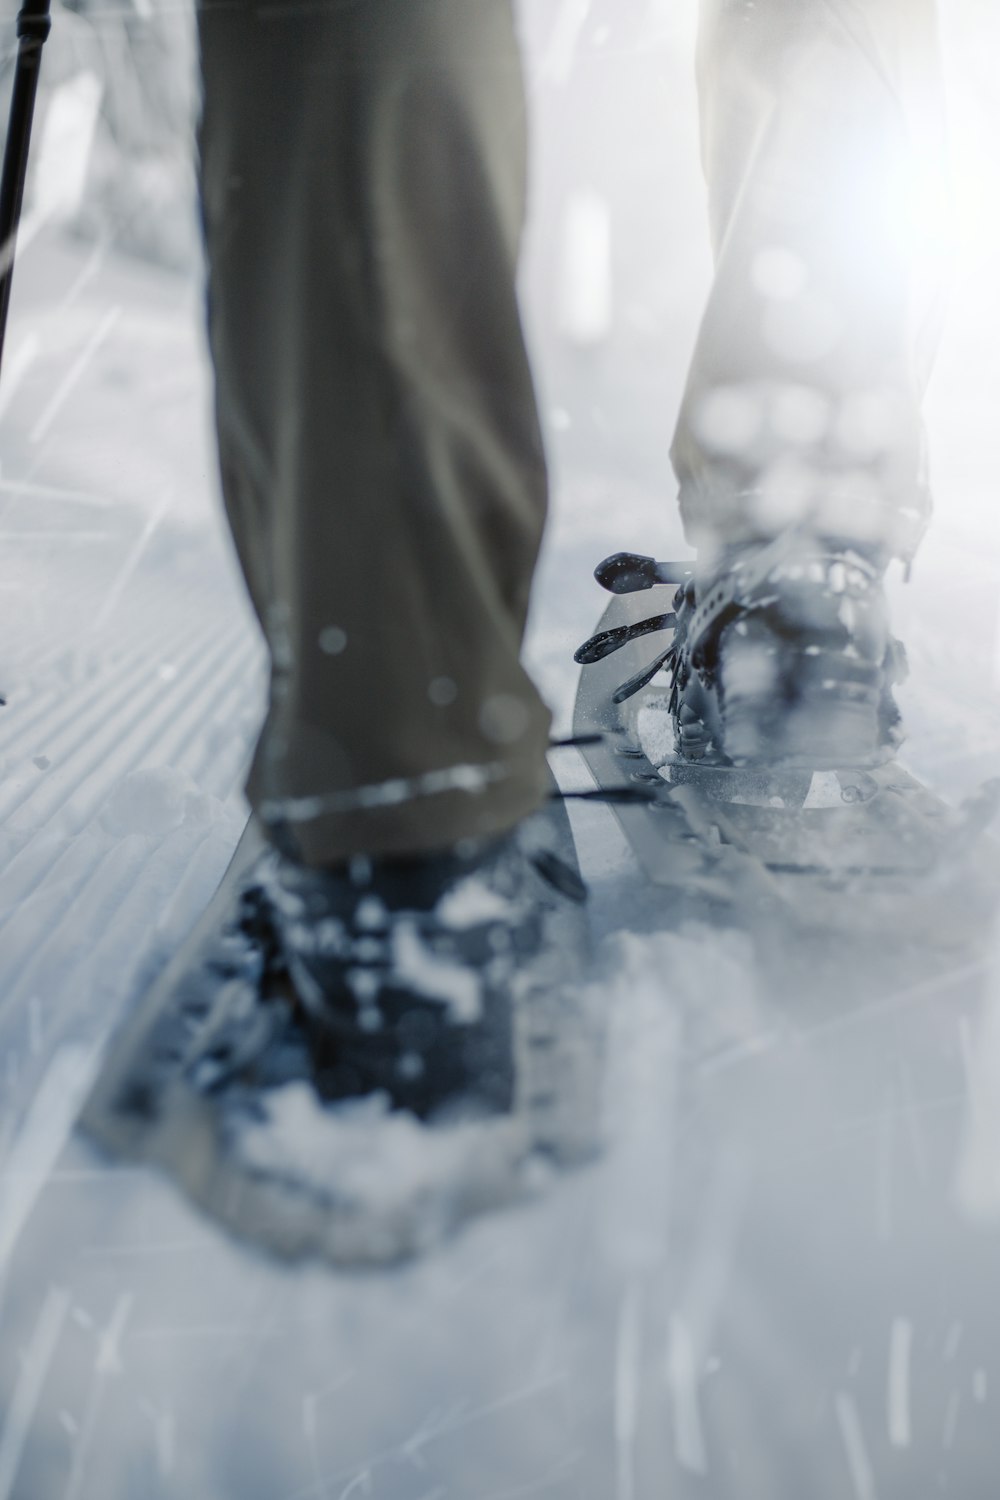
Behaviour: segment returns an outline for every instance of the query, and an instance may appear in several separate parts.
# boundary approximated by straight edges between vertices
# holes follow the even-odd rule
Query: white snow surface
[[[160,838],[187,823],[208,827],[219,819],[225,810],[217,799],[201,791],[189,775],[170,766],[159,766],[130,772],[114,786],[102,810],[99,821],[102,828],[121,838],[133,833]]]
[[[779,992],[760,987],[745,940],[701,925],[660,933],[663,897],[646,888],[606,807],[573,809],[597,940],[597,992],[609,1023],[605,1153],[594,1166],[549,1180],[402,1270],[359,1277],[281,1268],[227,1240],[151,1173],[110,1170],[68,1134],[76,1096],[123,1010],[194,924],[234,849],[246,811],[239,790],[262,707],[262,652],[222,526],[211,443],[188,147],[190,54],[168,39],[191,15],[137,2],[132,10],[58,11],[44,99],[91,73],[105,90],[83,193],[69,226],[34,221],[18,262],[0,401],[0,920],[0,1498],[255,1500],[514,1500],[649,1500],[659,1495],[836,1500],[861,1490],[911,1500],[930,1486],[975,1500],[992,1492],[996,1460],[997,1224],[1000,1219],[1000,960],[956,950],[938,970],[858,1005],[846,963],[843,993],[832,1006],[800,967]],[[590,570],[616,549],[683,556],[666,450],[709,272],[692,81],[694,6],[654,0],[568,0],[521,10],[536,135],[523,293],[553,467],[553,512],[535,593],[528,652],[561,732],[569,728],[573,654],[604,604]],[[1000,128],[995,72],[1000,20],[981,0],[949,0],[944,9],[959,174],[960,272],[927,412],[939,512],[909,585],[893,580],[895,618],[914,669],[903,694],[910,767],[952,800],[968,794],[1000,765],[998,684],[1000,232],[991,150]],[[428,1240],[448,1221],[448,1180],[476,1178],[489,1153],[473,1133],[433,1139],[377,1106],[331,1123],[294,1087],[279,1099],[280,1132],[255,1139],[262,1166],[307,1141],[321,1170],[393,1215],[427,1211]],[[586,350],[558,328],[567,208],[581,196],[606,204],[609,251],[577,301],[602,307]],[[900,1327],[907,1327],[906,1445],[902,1445]],[[567,787],[588,784],[567,752],[558,763]]]
[[[465,930],[481,924],[502,922],[511,918],[514,912],[514,903],[488,886],[486,882],[470,875],[450,889],[437,904],[436,914],[443,925],[454,930]]]
[[[659,698],[650,698],[644,703],[637,716],[636,727],[640,745],[653,767],[662,767],[675,751],[673,723],[669,710],[669,699],[664,695]]]
[[[392,976],[402,987],[411,987],[417,993],[445,1007],[453,1020],[459,1024],[470,1024],[479,1019],[482,1007],[478,977],[468,967],[434,952],[422,937],[418,920],[404,918],[394,923],[392,933]]]
[[[335,1207],[332,1216],[350,1219],[352,1240],[376,1260],[395,1258],[415,1245],[430,1247],[449,1233],[461,1203],[485,1195],[506,1202],[523,1195],[530,1184],[524,1126],[509,1117],[427,1128],[409,1113],[391,1111],[384,1094],[331,1108],[322,1106],[309,1086],[295,1082],[267,1095],[265,1120],[241,1122],[236,1136],[240,1158],[256,1171],[303,1182],[312,1193],[325,1194]]]

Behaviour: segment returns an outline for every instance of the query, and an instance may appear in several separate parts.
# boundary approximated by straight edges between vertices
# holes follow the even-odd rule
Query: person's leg
[[[172,966],[115,1058],[96,1130],[117,1149],[154,1160],[218,1221],[289,1258],[318,1253],[340,1262],[382,1264],[426,1249],[470,1214],[521,1196],[529,1153],[570,1160],[594,1151],[598,1117],[597,1036],[584,1011],[585,898],[565,809],[546,802],[549,716],[518,658],[547,499],[544,456],[514,287],[524,206],[525,111],[511,0],[208,0],[198,13],[204,86],[199,173],[209,273],[209,321],[223,490],[237,550],[271,651],[271,706],[247,789],[264,834],[252,824],[195,939]]]
[[[929,502],[919,404],[936,340],[940,298],[940,223],[933,223],[943,192],[943,121],[934,0],[702,0],[699,64],[703,148],[717,273],[695,352],[673,451],[687,537],[704,552],[769,539],[793,524],[868,550],[911,557],[926,524]]]
[[[510,828],[545,797],[548,714],[519,662],[519,651],[546,502],[545,463],[515,293],[515,270],[524,209],[525,113],[510,0],[335,0],[323,5],[240,1],[199,10],[204,99],[200,135],[200,178],[209,274],[209,323],[224,496],[238,552],[273,657],[270,708],[247,791],[268,832],[310,865],[334,865],[354,855],[411,855]]]

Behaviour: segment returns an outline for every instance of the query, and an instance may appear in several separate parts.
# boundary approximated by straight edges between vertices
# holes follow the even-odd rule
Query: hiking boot
[[[906,675],[902,646],[891,637],[883,581],[885,565],[854,549],[834,544],[781,542],[724,556],[697,581],[689,581],[678,597],[670,709],[674,719],[676,751],[685,760],[720,759],[733,765],[769,765],[819,769],[874,765],[889,758],[902,740],[901,723],[891,688]]]
[[[596,569],[597,580],[612,593],[632,593],[676,584],[672,610],[598,633],[581,647],[574,658],[583,665],[595,662],[645,636],[670,631],[669,644],[612,694],[619,705],[648,686],[661,671],[669,675],[669,694],[664,704],[672,719],[675,754],[683,760],[713,765],[779,766],[818,770],[874,765],[891,758],[902,739],[901,720],[891,689],[906,676],[905,652],[890,633],[884,585],[885,560],[837,542],[787,535],[765,545],[721,552],[710,565],[666,563],[634,554],[615,554]]]
[[[466,844],[424,857],[395,860],[358,859],[335,871],[314,870],[276,855],[263,869],[259,889],[292,989],[317,1094],[329,1102],[382,1092],[394,1107],[424,1120],[523,1112],[531,1114],[534,1140],[552,1148],[559,1131],[542,1125],[554,1079],[539,1087],[538,1057],[558,1040],[551,1032],[550,1000],[581,955],[583,885],[577,869],[547,843],[545,818],[539,816],[502,838]],[[537,1054],[531,1067],[522,1055],[526,1047]]]
[[[584,896],[564,807],[552,805],[505,836],[417,859],[356,861],[340,870],[316,870],[294,863],[264,841],[253,822],[203,922],[115,1039],[82,1118],[90,1138],[119,1156],[158,1165],[208,1214],[247,1240],[285,1258],[319,1253],[338,1264],[384,1264],[424,1251],[472,1215],[531,1193],[550,1162],[566,1164],[590,1158],[598,1147],[602,1036],[591,993],[582,983],[587,942]]]

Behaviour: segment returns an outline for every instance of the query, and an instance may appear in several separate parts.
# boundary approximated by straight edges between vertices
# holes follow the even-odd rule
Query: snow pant
[[[548,713],[520,663],[520,647],[546,506],[546,465],[514,286],[525,199],[525,109],[510,0],[231,1],[198,11],[204,93],[199,143],[201,200],[208,261],[208,316],[223,494],[237,550],[272,656],[270,707],[248,781],[248,796],[270,837],[310,864],[333,864],[360,854],[404,856],[509,829],[545,797]],[[704,152],[717,271],[673,447],[687,537],[701,549],[767,537],[794,523],[908,556],[928,511],[918,402],[933,343],[935,278],[916,255],[914,222],[942,159],[932,0],[703,0],[699,56]]]
[[[199,11],[204,96],[200,135],[200,177],[209,274],[208,302],[223,492],[235,542],[272,657],[270,708],[250,774],[247,793],[266,830],[310,864],[330,864],[359,853],[403,855],[507,830],[545,797],[549,714],[518,658],[548,497],[543,446],[515,294],[515,273],[525,202],[525,108],[519,57],[509,0],[234,1]]]
[[[793,524],[879,553],[912,558],[931,510],[920,404],[941,328],[948,212],[943,101],[935,0],[702,0],[698,60],[703,162],[707,179],[715,278],[694,354],[672,453],[686,535],[701,551],[767,539]]]

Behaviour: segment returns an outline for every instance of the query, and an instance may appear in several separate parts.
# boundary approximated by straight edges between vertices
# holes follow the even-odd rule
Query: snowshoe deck
[[[895,761],[877,767],[830,770],[756,769],[680,760],[674,755],[666,691],[654,681],[618,705],[614,691],[649,659],[649,642],[639,638],[583,670],[575,708],[574,733],[582,739],[582,753],[601,793],[607,796],[645,874],[653,883],[714,909],[726,908],[731,919],[748,926],[775,917],[803,928],[882,932],[901,923],[920,926],[922,911],[932,923],[935,944],[960,945],[981,927],[998,885],[996,849],[981,835],[997,802],[997,786],[991,783],[974,803],[959,810],[948,806]],[[668,607],[669,588],[614,598],[599,621],[600,631],[620,630]],[[942,889],[959,864],[968,897],[958,904],[941,902]]]

